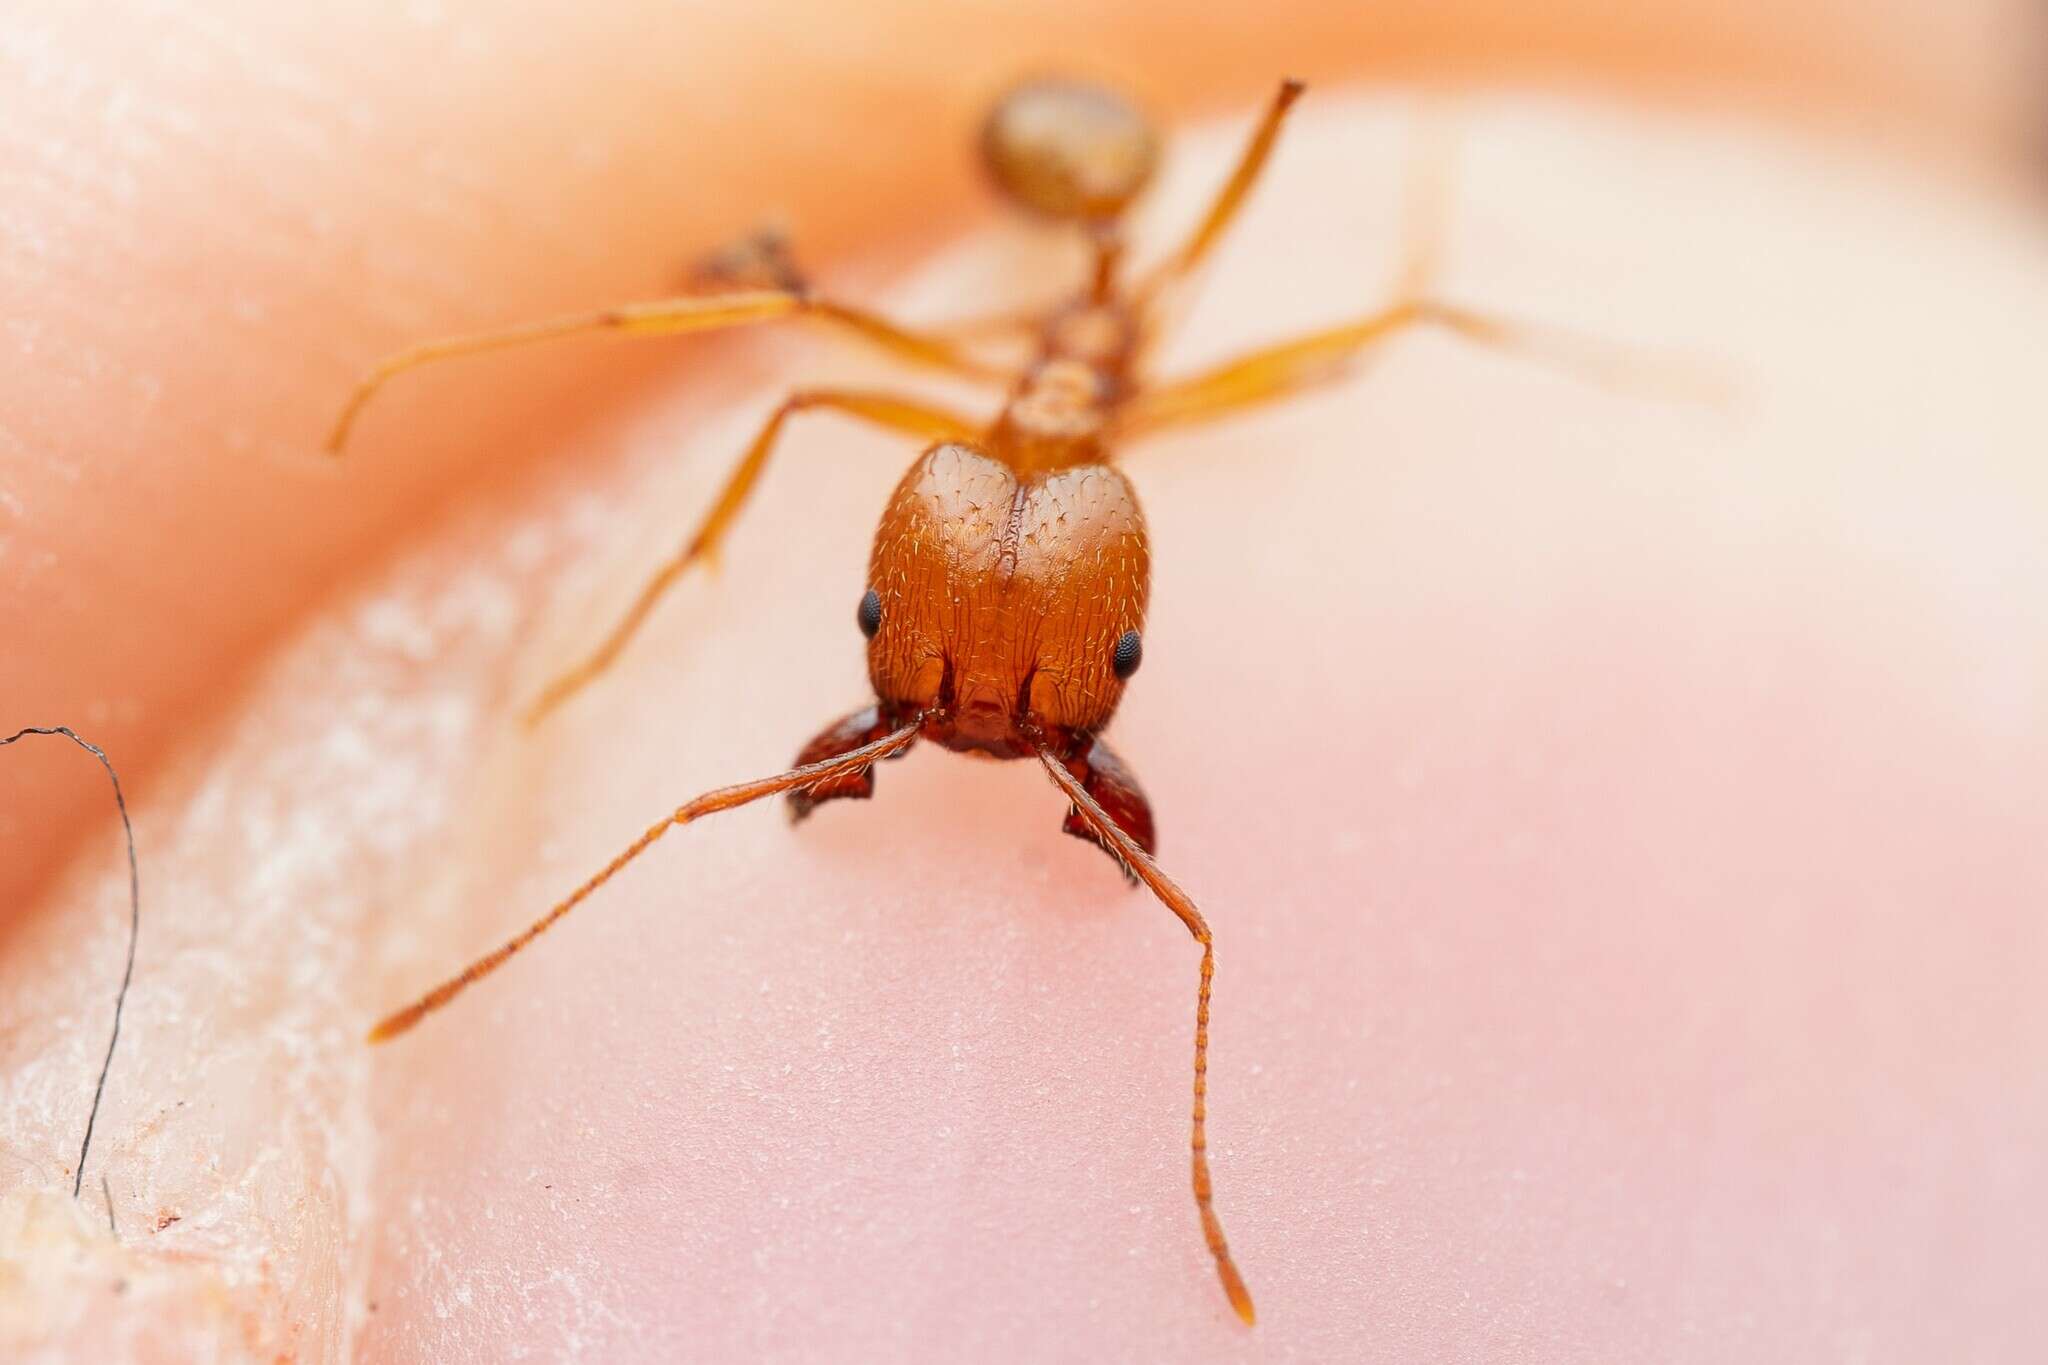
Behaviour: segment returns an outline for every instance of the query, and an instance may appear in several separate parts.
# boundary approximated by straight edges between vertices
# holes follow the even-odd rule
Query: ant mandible
[[[599,649],[547,688],[526,717],[530,724],[606,670],[671,583],[714,553],[756,484],[787,419],[802,410],[833,410],[929,443],[894,490],[880,521],[857,614],[877,701],[826,727],[782,774],[706,793],[662,819],[530,927],[374,1027],[373,1042],[401,1034],[525,947],[673,827],[782,793],[799,819],[823,801],[871,796],[875,762],[903,755],[918,739],[1001,759],[1036,757],[1071,803],[1063,829],[1100,845],[1177,916],[1202,949],[1196,1009],[1191,1151],[1193,1191],[1206,1241],[1233,1309],[1249,1325],[1255,1312],[1214,1210],[1205,1134],[1207,1046],[1214,954],[1211,932],[1195,903],[1158,865],[1152,809],[1128,765],[1100,739],[1140,661],[1149,583],[1148,537],[1135,493],[1111,460],[1115,447],[1171,426],[1212,418],[1296,392],[1407,327],[1432,323],[1487,345],[1526,347],[1532,338],[1505,323],[1425,297],[1426,252],[1413,240],[1395,301],[1365,318],[1255,351],[1186,380],[1152,383],[1142,361],[1163,328],[1162,300],[1208,259],[1253,188],[1303,84],[1283,81],[1222,189],[1181,247],[1134,283],[1123,280],[1125,211],[1151,179],[1159,149],[1154,129],[1127,100],[1096,86],[1047,79],[1017,86],[995,106],[981,133],[981,156],[998,189],[1015,205],[1047,221],[1081,227],[1094,250],[1086,286],[1050,310],[925,333],[801,286],[691,295],[431,342],[393,355],[371,370],[343,408],[327,447],[338,454],[363,404],[391,376],[431,361],[599,330],[660,337],[798,317],[830,323],[900,359],[1008,387],[1002,409],[987,423],[892,391],[799,388],[774,409],[685,548],[658,571]],[[1021,369],[987,363],[970,338],[1002,331],[1035,339],[1035,352]]]

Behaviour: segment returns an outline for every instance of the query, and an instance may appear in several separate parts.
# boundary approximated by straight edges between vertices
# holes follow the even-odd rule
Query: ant
[[[606,670],[671,583],[714,554],[758,480],[787,419],[800,411],[834,410],[926,443],[883,510],[857,611],[876,701],[825,728],[781,774],[703,794],[658,822],[531,926],[373,1028],[372,1042],[398,1036],[519,952],[672,828],[781,793],[799,820],[824,801],[872,796],[876,761],[900,757],[921,737],[960,752],[1003,759],[1037,758],[1070,803],[1063,829],[1098,844],[1177,916],[1201,948],[1194,1042],[1191,1180],[1200,1223],[1229,1302],[1247,1325],[1256,1315],[1214,1209],[1205,1131],[1208,1032],[1214,961],[1212,933],[1195,903],[1157,864],[1152,808],[1129,766],[1100,738],[1140,662],[1150,576],[1147,531],[1134,490],[1111,461],[1115,447],[1168,427],[1221,416],[1300,391],[1403,330],[1428,323],[1493,347],[1539,349],[1523,329],[1425,297],[1426,253],[1413,241],[1394,302],[1362,319],[1258,350],[1188,379],[1159,383],[1144,373],[1144,356],[1164,328],[1162,301],[1210,257],[1255,184],[1304,85],[1284,80],[1204,217],[1175,252],[1134,282],[1125,282],[1125,214],[1154,173],[1159,139],[1143,115],[1115,92],[1049,78],[1017,86],[997,103],[981,131],[980,155],[998,190],[1015,206],[1051,224],[1080,228],[1093,250],[1092,273],[1080,290],[1048,310],[970,322],[947,331],[916,331],[812,291],[790,270],[791,286],[705,292],[429,342],[393,355],[369,371],[344,407],[327,445],[338,454],[362,406],[391,376],[432,361],[600,330],[655,337],[803,317],[846,330],[896,358],[1008,389],[993,421],[978,420],[893,391],[805,388],[789,393],[754,438],[690,541],[648,581],[631,609],[589,658],[551,683],[526,716],[531,724]],[[1004,333],[1036,344],[1022,368],[985,362],[971,339]],[[706,278],[762,280],[753,266]]]

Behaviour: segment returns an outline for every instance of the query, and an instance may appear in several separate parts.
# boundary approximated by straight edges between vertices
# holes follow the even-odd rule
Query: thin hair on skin
[[[30,735],[58,736],[67,739],[97,759],[108,775],[123,830],[129,874],[130,921],[124,968],[115,998],[112,1025],[107,1047],[99,1069],[74,1172],[73,1198],[79,1198],[95,1125],[119,1039],[122,1014],[133,977],[139,928],[139,873],[132,826],[118,774],[104,750],[82,738],[67,726],[37,727],[24,727],[0,740],[0,747],[11,745]],[[114,1229],[113,1210],[110,1190],[103,1172],[102,1188],[107,1197],[110,1232]]]

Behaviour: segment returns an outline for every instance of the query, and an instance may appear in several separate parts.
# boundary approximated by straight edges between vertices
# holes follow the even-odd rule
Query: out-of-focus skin
[[[2017,165],[2040,118],[2032,0],[1641,0],[1473,0],[1293,6],[1284,25],[1262,6],[1209,7],[1196,24],[1174,3],[1104,8],[1071,0],[962,6],[895,0],[859,5],[604,5],[571,17],[555,6],[282,7],[241,0],[150,6],[123,1],[10,15],[0,68],[0,640],[0,696],[9,714],[89,725],[142,786],[174,737],[217,709],[311,598],[376,561],[451,503],[537,459],[562,458],[559,436],[641,384],[675,382],[663,354],[538,357],[443,381],[431,401],[393,397],[405,453],[349,472],[346,492],[302,460],[335,393],[371,355],[437,332],[659,290],[698,252],[782,217],[817,263],[878,250],[904,259],[991,208],[963,149],[991,94],[1021,72],[1076,69],[1115,80],[1167,115],[1255,103],[1281,74],[1330,80],[1530,78],[1668,103],[1712,102],[1878,142],[1962,176]],[[32,805],[36,829],[0,866],[0,922],[102,813],[96,790],[48,752],[0,766],[0,836]],[[717,348],[690,348],[697,373]]]
[[[892,271],[975,210],[963,159],[980,94],[1035,49],[979,33],[965,70],[871,39],[716,18],[667,51],[631,25],[566,31],[466,15],[313,34],[254,15],[11,37],[73,142],[12,138],[10,297],[5,414],[9,590],[4,695],[137,751],[145,933],[133,1010],[87,1188],[107,1177],[119,1238],[67,1189],[117,957],[123,879],[98,773],[54,745],[0,806],[11,851],[80,823],[79,862],[0,932],[0,1336],[9,1358],[549,1357],[1557,1359],[2021,1358],[2046,1327],[2033,1290],[2047,1274],[2041,826],[2048,758],[2048,425],[2031,393],[2048,304],[2048,248],[2018,201],[1757,126],[1524,98],[1470,98],[1445,275],[1456,298],[1709,358],[1737,380],[1726,411],[1616,395],[1441,339],[1404,340],[1353,384],[1133,455],[1156,554],[1146,657],[1114,732],[1159,809],[1163,860],[1208,910],[1220,944],[1211,1128],[1219,1201],[1263,1319],[1247,1339],[1216,1292],[1185,1193],[1184,1093],[1195,954],[1177,924],[1058,828],[1063,804],[1036,770],[922,752],[796,831],[760,809],[678,834],[535,951],[398,1045],[364,1048],[368,1020],[503,935],[683,798],[776,767],[864,687],[853,613],[873,520],[910,451],[826,419],[795,429],[712,582],[681,589],[609,677],[528,738],[511,717],[673,547],[771,400],[791,379],[886,373],[806,342],[576,348],[411,377],[372,412],[344,469],[307,468],[323,419],[361,361],[434,331],[644,292],[689,254],[783,207],[824,276],[926,319],[1056,289],[1070,260],[1005,227],[975,232],[901,280]],[[1412,102],[1317,89],[1168,360],[1182,366],[1371,306],[1390,268]],[[1815,10],[1782,20],[1829,121],[1895,88],[1925,146],[1985,147],[1999,102],[1940,75],[1948,22]],[[1109,51],[1176,55],[1150,91],[1162,104],[1243,95],[1237,117],[1174,145],[1146,241],[1187,221],[1280,67],[1324,75],[1250,21],[1176,39],[1118,20]],[[1790,85],[1790,61],[1759,38],[1701,52],[1698,79]],[[1632,45],[1555,36],[1524,49],[1618,70]],[[113,98],[128,69],[164,80],[161,101]]]

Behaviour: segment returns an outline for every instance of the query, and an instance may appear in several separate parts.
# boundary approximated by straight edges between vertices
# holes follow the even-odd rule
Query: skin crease
[[[799,835],[758,809],[670,837],[657,858],[416,1039],[370,1055],[359,1030],[378,1011],[498,940],[662,811],[709,785],[759,775],[863,697],[854,611],[867,539],[902,447],[830,420],[795,431],[726,555],[721,581],[679,593],[599,691],[530,740],[509,716],[577,650],[707,499],[775,391],[798,377],[873,382],[886,371],[799,341],[558,353],[410,380],[339,475],[276,472],[307,449],[348,371],[381,345],[627,292],[733,221],[640,215],[548,264],[477,252],[456,228],[396,273],[438,280],[426,302],[402,288],[353,309],[284,390],[264,389],[274,334],[252,332],[164,405],[211,383],[217,410],[279,409],[250,431],[260,478],[296,488],[311,546],[369,546],[426,498],[415,535],[353,587],[322,597],[334,561],[306,552],[245,591],[294,626],[206,719],[197,668],[136,705],[198,728],[140,799],[146,956],[99,1157],[116,1195],[118,1243],[62,1190],[115,961],[118,849],[82,844],[78,864],[2,942],[1,1340],[19,1357],[2020,1358],[2044,1325],[2039,837],[2048,598],[2039,531],[2048,500],[2024,356],[2038,352],[2043,280],[2038,224],[1843,151],[1792,150],[1754,132],[1523,99],[1472,103],[1445,284],[1459,299],[1717,357],[1737,369],[1730,414],[1606,393],[1438,339],[1402,342],[1360,381],[1283,409],[1160,442],[1129,465],[1154,533],[1155,591],[1145,662],[1112,735],[1160,805],[1165,865],[1197,894],[1220,937],[1212,1135],[1220,1205],[1263,1325],[1247,1342],[1216,1293],[1185,1194],[1184,1097],[1195,953],[1164,912],[1059,831],[1041,774],[927,752],[887,767],[873,804],[824,809]],[[1404,102],[1315,92],[1244,229],[1219,260],[1175,366],[1373,302],[1394,257]],[[1006,227],[894,283],[878,263],[831,273],[930,318],[1063,282],[1063,260]],[[121,670],[68,635],[61,601],[11,636],[52,642],[38,676],[58,720],[96,694],[81,679],[127,669],[183,649],[109,614],[93,638],[124,641]],[[1174,154],[1148,242],[1188,221],[1249,110]],[[238,600],[217,523],[187,556],[158,545],[174,601]],[[61,401],[10,418],[11,460],[83,456]],[[247,277],[286,330],[310,314],[302,261]],[[123,555],[153,544],[146,503],[105,511]],[[970,123],[932,128],[929,161],[957,164]],[[828,260],[863,228],[800,225]],[[90,766],[36,780],[105,800]]]

